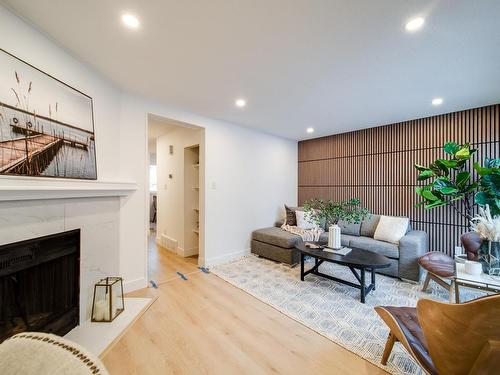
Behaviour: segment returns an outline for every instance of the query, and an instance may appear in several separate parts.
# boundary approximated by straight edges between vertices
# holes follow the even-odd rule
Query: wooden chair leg
[[[454,293],[455,290],[454,283],[452,280],[451,283],[449,287],[449,302],[450,304],[454,303],[455,296]]]
[[[456,281],[452,282],[453,285],[454,283],[455,291],[455,303],[460,304],[460,300],[459,285]]]
[[[429,285],[429,283],[431,279],[431,275],[428,271],[423,285],[422,291],[426,291]]]
[[[383,355],[381,361],[381,365],[386,365],[389,357],[393,348],[394,344],[397,340],[395,335],[391,332],[390,332],[388,337],[386,343]]]

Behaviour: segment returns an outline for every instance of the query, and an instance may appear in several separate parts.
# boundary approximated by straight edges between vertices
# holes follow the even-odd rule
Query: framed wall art
[[[93,107],[92,98],[87,95],[5,51],[0,48],[0,175],[16,175],[96,180],[97,175]]]

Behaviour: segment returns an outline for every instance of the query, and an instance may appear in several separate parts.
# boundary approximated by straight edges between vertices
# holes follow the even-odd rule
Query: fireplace
[[[80,229],[23,241],[0,246],[0,342],[17,333],[27,331],[49,332],[59,335],[64,335],[77,325],[79,320],[80,244]]]

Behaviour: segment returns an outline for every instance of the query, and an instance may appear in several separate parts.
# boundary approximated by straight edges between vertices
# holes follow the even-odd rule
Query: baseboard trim
[[[123,282],[124,293],[132,292],[133,291],[140,289],[146,288],[148,284],[148,281],[143,277],[131,280],[127,280]]]
[[[199,252],[198,248],[186,249],[188,250],[179,247],[177,250],[177,255],[184,257],[188,257],[193,256],[198,254]]]
[[[215,266],[215,265],[231,261],[245,256],[250,255],[250,250],[249,248],[247,249],[238,251],[211,258],[205,258],[204,260],[204,264],[206,267]]]

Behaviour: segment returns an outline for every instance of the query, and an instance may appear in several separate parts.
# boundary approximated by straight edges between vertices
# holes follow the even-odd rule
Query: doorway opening
[[[153,115],[148,115],[148,153],[150,162],[148,167],[149,183],[148,204],[150,208],[149,222],[148,263],[148,276],[150,281],[157,285],[199,270],[197,265],[203,265],[204,259],[203,232],[204,216],[204,129],[193,125]]]

